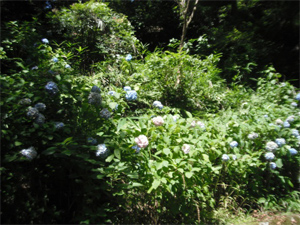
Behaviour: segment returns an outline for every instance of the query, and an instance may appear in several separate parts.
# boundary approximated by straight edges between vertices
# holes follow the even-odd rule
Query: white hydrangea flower
[[[266,146],[266,150],[274,152],[278,147],[278,146],[275,142],[271,141],[269,142],[267,142]]]
[[[183,144],[182,149],[185,154],[188,154],[190,151],[190,145],[186,144]]]
[[[248,138],[253,140],[254,139],[258,138],[258,134],[254,132],[252,134],[251,132],[248,136]]]
[[[37,152],[36,152],[34,147],[29,147],[31,148],[21,150],[21,151],[20,153],[24,156],[31,160],[37,156]]]
[[[275,124],[280,125],[284,124],[282,123],[284,122],[280,119],[277,119],[275,122]]]

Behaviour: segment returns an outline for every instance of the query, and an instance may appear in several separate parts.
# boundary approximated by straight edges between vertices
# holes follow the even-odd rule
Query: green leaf
[[[107,162],[111,162],[113,160],[114,156],[114,154],[110,155],[109,157],[107,157],[105,161]]]
[[[22,143],[18,141],[15,141],[15,146],[19,146],[23,144]]]
[[[164,148],[163,151],[163,153],[167,155],[171,154],[171,152],[169,148]]]
[[[185,175],[187,178],[191,178],[192,177],[194,173],[192,172],[186,172]]]
[[[161,182],[162,181],[158,180],[155,179],[152,184],[152,188],[155,189],[157,189]]]
[[[202,154],[204,162],[205,161],[210,162],[209,157],[207,154]]]
[[[185,112],[189,118],[193,118],[192,114],[190,112],[186,111]]]
[[[276,160],[276,164],[278,168],[282,168],[283,164],[281,159],[280,158]]]
[[[50,155],[56,152],[57,148],[58,147],[51,147],[46,150],[41,153],[45,155]]]
[[[119,149],[115,149],[114,151],[114,155],[119,159],[121,159],[121,154]]]
[[[131,186],[134,187],[139,187],[143,186],[143,184],[135,182],[133,182]]]

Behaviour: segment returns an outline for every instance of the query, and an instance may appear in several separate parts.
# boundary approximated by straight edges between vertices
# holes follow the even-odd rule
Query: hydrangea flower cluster
[[[134,149],[135,149],[135,153],[138,154],[140,152],[141,148],[136,145],[131,148]]]
[[[230,147],[233,148],[237,147],[238,146],[238,142],[234,141],[233,140],[230,144]]]
[[[27,117],[31,118],[29,119],[34,119],[38,116],[39,112],[36,108],[30,107],[27,109]]]
[[[137,92],[133,90],[129,91],[127,91],[125,97],[128,101],[132,101],[137,99]]]
[[[182,151],[185,153],[183,154],[188,154],[190,151],[190,145],[186,144],[183,144],[182,149]]]
[[[248,138],[252,140],[258,138],[259,135],[257,133],[253,132],[254,133],[250,133],[248,136]]]
[[[88,100],[89,104],[97,105],[101,105],[102,101],[101,94],[100,95],[101,89],[97,86],[96,85],[92,87],[90,94],[89,93]]]
[[[94,85],[91,90],[91,92],[98,93],[100,94],[101,92],[101,90],[98,86]]]
[[[127,60],[125,61],[131,61],[132,57],[131,54],[128,54],[125,59]]]
[[[146,148],[147,147],[149,143],[147,137],[144,135],[139,135],[139,136],[135,138],[135,141],[138,147],[142,148]]]
[[[295,120],[295,116],[291,115],[293,116],[290,116],[285,120],[290,123],[294,121]]]
[[[35,66],[30,69],[32,70],[37,70],[38,68],[38,66]]]
[[[292,156],[297,154],[299,152],[294,148],[290,148],[289,151]]]
[[[43,103],[38,103],[33,107],[35,108],[40,112],[45,111],[46,107],[47,106]]]
[[[292,101],[291,106],[296,107],[299,105],[295,102],[293,102]]]
[[[20,100],[19,104],[22,105],[29,105],[33,102],[28,98],[23,98],[25,99]]]
[[[299,131],[295,129],[292,129],[292,135],[296,137],[300,136],[299,133]]]
[[[56,63],[57,61],[58,63],[58,59],[59,58],[56,57],[52,58],[52,61]]]
[[[295,98],[296,100],[300,101],[300,93],[298,93]]]
[[[270,151],[274,152],[278,147],[277,143],[276,143],[272,141],[268,142],[267,142],[266,146],[266,150],[269,151]]]
[[[112,116],[111,115],[110,111],[106,108],[102,109],[100,112],[100,116],[103,118],[108,119]]]
[[[194,121],[191,123],[191,127],[195,127],[196,125],[203,129],[205,132],[206,128],[205,130],[205,124],[200,121]]]
[[[90,145],[96,145],[97,144],[97,140],[91,137],[88,137],[87,139],[87,143]]]
[[[270,169],[274,170],[278,167],[277,166],[275,162],[271,162],[270,165]]]
[[[159,101],[154,101],[153,104],[154,107],[161,109],[163,109],[163,106],[161,102]]]
[[[286,144],[286,142],[284,138],[277,138],[275,141],[278,146],[281,147]]]
[[[34,147],[29,147],[31,148],[21,150],[20,153],[24,156],[31,160],[35,158],[37,155],[37,153]]]
[[[49,44],[49,43],[48,39],[44,38],[43,37],[42,42],[45,44]]]
[[[280,119],[277,119],[275,122],[276,125],[282,125],[283,123],[284,122]]]
[[[47,83],[45,87],[46,91],[51,95],[56,95],[59,91],[59,90],[56,83],[52,81],[51,81]]]
[[[284,129],[285,128],[289,128],[290,127],[290,123],[287,121],[286,120],[283,124]]]
[[[66,64],[65,67],[66,69],[70,69],[72,67],[68,64]]]
[[[267,152],[265,155],[265,159],[268,161],[272,161],[275,157],[275,155],[271,152]]]
[[[101,144],[97,145],[96,157],[97,156],[98,156],[102,158],[106,158],[108,155],[109,151],[105,144]]]
[[[63,122],[55,122],[55,127],[58,131],[59,130],[61,129],[65,126]]]
[[[222,160],[226,162],[227,161],[230,159],[228,155],[227,154],[223,154],[222,156]]]
[[[128,86],[126,86],[122,89],[125,91],[126,91],[126,92],[131,90],[132,89]]]
[[[45,116],[43,114],[39,113],[37,117],[35,118],[34,123],[35,123],[39,125],[43,125],[45,122]]]
[[[153,122],[155,126],[160,126],[164,124],[164,119],[160,116],[156,116],[158,117],[154,117],[152,120],[152,122]]]
[[[109,90],[108,95],[114,96],[115,95],[115,91],[110,91]]]

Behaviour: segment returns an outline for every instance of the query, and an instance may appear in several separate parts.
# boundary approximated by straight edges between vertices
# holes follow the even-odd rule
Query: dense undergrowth
[[[66,10],[49,17],[56,25],[60,22],[68,32],[61,32],[71,40],[73,28],[79,29],[75,19],[86,21],[81,25],[94,34],[92,42],[87,45],[89,34],[83,31],[82,36],[77,36],[76,43],[65,41],[58,43],[39,34],[37,21],[30,23],[11,22],[7,24],[1,50],[2,63],[1,94],[2,222],[9,223],[152,223],[220,223],[214,212],[219,209],[233,211],[263,208],[299,211],[299,160],[300,130],[299,92],[287,82],[279,82],[280,75],[271,67],[266,67],[257,81],[257,89],[251,89],[239,83],[228,84],[219,77],[220,70],[216,67],[221,54],[214,54],[204,57],[191,56],[186,51],[170,52],[160,50],[150,53],[145,51],[145,46],[135,40],[130,25],[117,26],[121,33],[114,32],[115,24],[127,19],[121,15],[104,17],[113,13],[105,4],[89,2],[84,4],[74,4],[71,10]],[[79,12],[89,9],[89,19],[77,18]],[[100,37],[96,36],[105,30],[111,31]],[[98,62],[96,49],[100,50]],[[89,59],[90,50],[94,53]]]

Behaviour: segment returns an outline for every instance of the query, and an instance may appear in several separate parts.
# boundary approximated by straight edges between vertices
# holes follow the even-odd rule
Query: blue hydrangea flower
[[[88,137],[87,139],[87,143],[90,145],[96,145],[97,144],[97,140],[91,137]]]
[[[268,117],[267,113],[266,115],[264,115],[265,118],[269,118]]]
[[[131,61],[132,57],[131,54],[128,54],[126,57],[126,61]]]
[[[296,107],[299,105],[295,102],[293,102],[292,101],[291,106]]]
[[[299,136],[299,131],[295,129],[292,129],[292,135],[296,137]]]
[[[295,155],[299,152],[294,148],[290,148],[289,151],[291,155]]]
[[[270,164],[270,169],[274,170],[274,168],[275,170],[277,166],[276,163],[272,162]]]
[[[68,64],[66,65],[65,66],[66,69],[70,69],[72,67]]]
[[[103,118],[108,119],[112,116],[111,115],[110,111],[106,108],[102,109],[100,112],[100,116]]]
[[[275,157],[275,155],[271,152],[269,152],[265,154],[265,159],[269,161],[272,161]]]
[[[115,91],[110,91],[109,90],[108,95],[114,96],[115,95]]]
[[[43,114],[39,113],[37,117],[35,119],[34,123],[38,124],[39,125],[43,125],[45,122],[45,116]]]
[[[290,127],[290,123],[287,121],[286,120],[283,124],[284,129],[285,128],[289,128]]]
[[[223,154],[222,157],[223,162],[224,161],[228,161],[230,159],[228,155],[227,154]]]
[[[300,93],[298,93],[295,98],[296,100],[300,101]]]
[[[45,9],[51,9],[52,7],[49,1],[46,1],[46,4]]]
[[[237,156],[236,155],[232,155],[232,159],[235,160],[237,159]]]
[[[55,124],[55,128],[58,130],[63,128],[65,126],[64,123],[60,122],[56,122]]]
[[[97,145],[96,157],[97,156],[98,156],[102,158],[108,157],[107,156],[109,152],[109,151],[105,144],[101,144]]]
[[[38,103],[33,107],[35,108],[40,112],[44,111],[46,109],[46,105],[43,103]]]
[[[125,97],[128,101],[132,101],[137,99],[137,92],[133,90],[134,91],[128,91],[125,96]]]
[[[275,141],[278,146],[280,147],[286,144],[286,142],[284,138],[277,138]]]
[[[43,37],[42,42],[45,44],[49,44],[49,43],[48,39],[44,38]]]
[[[52,58],[52,61],[56,63],[57,61],[58,63],[58,59],[59,58],[56,57]]]
[[[89,104],[97,105],[101,105],[102,99],[100,94],[95,92],[90,92],[89,97],[88,95],[88,100]]]
[[[35,66],[30,69],[32,70],[37,70],[38,68],[38,66]]]
[[[234,141],[233,140],[230,144],[230,147],[233,148],[238,146],[238,142]]]
[[[136,150],[135,153],[138,154],[140,152],[141,148],[136,145],[131,148]]]
[[[285,120],[290,123],[294,121],[295,117],[296,116],[291,115],[293,116],[290,116]]]
[[[20,100],[19,104],[22,105],[29,105],[33,102],[28,98],[23,98],[25,99]]]
[[[56,95],[59,91],[59,90],[56,83],[51,81],[47,83],[45,87],[46,91],[51,95]]]
[[[271,151],[274,152],[278,147],[277,143],[276,143],[272,141],[268,142],[267,141],[266,147],[265,147],[267,151]]]
[[[98,86],[94,85],[91,90],[91,92],[98,93],[102,92],[101,91],[101,90]]]
[[[163,106],[161,102],[159,101],[154,101],[153,104],[153,106],[158,108],[161,109],[163,108]]]
[[[38,116],[39,112],[36,108],[30,107],[27,109],[27,117],[31,118],[29,119],[34,119]]]
[[[37,156],[37,152],[36,152],[34,147],[29,147],[31,148],[21,150],[20,153],[24,156],[31,160]]]
[[[128,86],[126,86],[122,89],[125,91],[131,91],[131,88]]]

